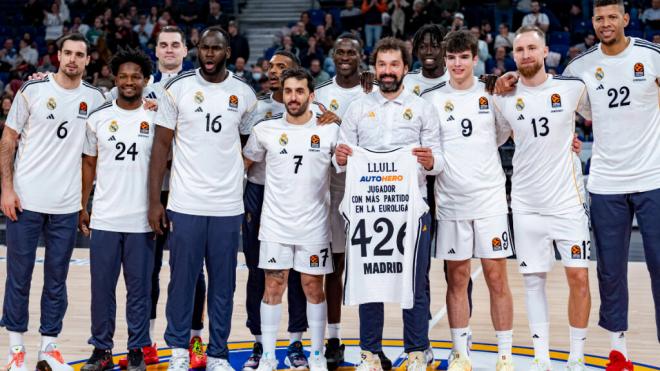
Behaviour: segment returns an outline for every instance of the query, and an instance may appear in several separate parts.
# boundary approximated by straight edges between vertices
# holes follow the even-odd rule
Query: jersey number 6
[[[384,249],[385,245],[389,242],[392,237],[394,230],[393,223],[388,219],[383,217],[376,220],[373,225],[373,230],[378,233],[382,233],[385,228],[385,237],[374,247],[374,256],[392,256],[394,249]],[[361,257],[367,257],[367,246],[371,243],[372,237],[367,237],[366,230],[366,223],[364,219],[360,219],[357,224],[351,239],[351,245],[361,245]],[[403,256],[404,252],[403,240],[405,237],[406,227],[407,223],[403,223],[403,225],[399,228],[396,239],[396,248]]]

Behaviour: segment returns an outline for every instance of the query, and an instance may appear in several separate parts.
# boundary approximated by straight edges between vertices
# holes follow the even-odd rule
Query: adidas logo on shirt
[[[604,87],[601,83],[597,88],[596,90],[604,90]]]
[[[527,267],[527,264],[523,261],[520,265],[520,267]]]
[[[274,258],[272,258],[267,262],[272,263],[276,263],[276,259]]]
[[[51,120],[55,119],[54,115],[52,113],[48,115],[47,118],[47,119]]]
[[[152,99],[157,99],[157,98],[154,92],[152,92],[148,94],[147,97],[147,98]]]
[[[448,254],[455,254],[455,250],[453,248],[449,250]]]
[[[107,139],[109,140],[107,141],[116,141],[116,139],[114,135],[113,135]]]
[[[533,337],[533,339],[538,339],[541,337],[536,334],[534,334]]]
[[[524,116],[522,114],[516,119],[519,120],[524,120]]]
[[[282,154],[288,154],[288,153],[285,148],[279,153]]]
[[[200,107],[199,107],[194,111],[197,112],[203,112],[203,109]]]
[[[454,121],[455,120],[453,116],[451,114],[447,120],[448,121]]]

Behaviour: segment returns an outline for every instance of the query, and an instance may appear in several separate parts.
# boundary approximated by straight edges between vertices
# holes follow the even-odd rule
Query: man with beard
[[[246,300],[247,320],[246,325],[255,337],[255,343],[251,354],[243,366],[244,371],[257,370],[263,351],[260,314],[260,308],[265,288],[264,270],[258,267],[260,253],[259,230],[264,194],[264,187],[266,175],[266,163],[261,161],[252,164],[248,170],[247,179],[244,196],[245,217],[243,221],[243,250],[248,268],[248,279],[246,287]],[[285,108],[280,77],[285,70],[299,67],[299,59],[290,52],[281,50],[274,53],[269,63],[268,76],[270,80],[271,94],[258,98],[257,105],[247,125],[241,128],[242,142],[246,141],[256,123],[283,113]],[[292,368],[307,368],[308,362],[303,350],[302,341],[303,332],[307,329],[306,308],[304,293],[302,289],[300,273],[294,270],[290,272],[288,279],[288,298],[289,322],[288,329],[290,340],[285,363]],[[321,125],[339,120],[332,112],[328,112],[320,105],[313,102],[310,108],[315,114],[324,115],[317,119]]]
[[[344,255],[346,242],[345,229],[345,222],[338,209],[344,195],[345,183],[345,173],[337,173],[333,171],[331,175],[330,186],[331,205],[330,214],[334,271],[326,276],[325,289],[328,306],[328,338],[325,355],[328,362],[328,368],[333,370],[340,366],[344,359],[344,346],[341,342],[340,328],[341,318],[342,284],[344,269]],[[350,104],[365,95],[364,91],[360,83],[361,79],[359,68],[363,53],[361,41],[354,35],[350,33],[344,33],[337,38],[333,50],[333,58],[337,73],[335,77],[315,87],[315,100],[342,118]],[[377,353],[385,370],[391,369],[392,363],[381,349]]]
[[[84,149],[82,173],[83,177],[82,204],[87,205],[94,183],[95,174],[97,179],[91,224],[89,214],[86,209],[80,211],[79,228],[87,236],[91,235],[90,251],[92,335],[89,341],[94,347],[93,354],[82,368],[83,371],[102,371],[114,368],[112,351],[116,312],[115,290],[120,271],[123,267],[127,293],[128,353],[127,370],[132,371],[146,370],[145,359],[142,348],[149,348],[151,344],[149,333],[150,289],[151,273],[154,262],[154,236],[147,219],[148,200],[147,193],[147,179],[148,165],[153,139],[153,125],[155,112],[146,110],[143,106],[142,99],[143,90],[151,74],[151,59],[141,51],[130,49],[120,50],[110,62],[118,92],[118,99],[106,103],[91,113],[87,121],[87,131]]]
[[[204,263],[208,273],[208,308],[210,328],[210,339],[207,351],[207,369],[214,371],[229,370],[227,340],[230,330],[238,246],[243,210],[242,194],[243,166],[240,150],[239,127],[245,125],[256,104],[257,98],[250,86],[225,68],[230,53],[228,33],[216,26],[205,29],[198,44],[200,68],[180,74],[164,85],[165,95],[160,101],[149,171],[149,222],[154,231],[162,235],[164,227],[169,227],[169,238],[171,278],[168,290],[166,343],[173,348],[168,370],[187,370],[189,365],[189,344],[195,283]],[[176,139],[172,148],[172,177],[167,216],[159,198],[169,151],[176,133]]]
[[[425,176],[438,174],[442,170],[443,160],[440,151],[440,135],[438,113],[432,105],[405,89],[402,81],[411,63],[411,57],[402,41],[392,38],[384,38],[377,43],[373,53],[377,81],[379,85],[379,90],[363,96],[350,105],[343,117],[339,143],[335,156],[337,165],[343,169],[347,162],[347,157],[352,154],[351,146],[358,146],[373,150],[388,150],[409,145],[418,145],[412,152],[418,159],[424,170],[420,172],[420,185],[422,194],[426,194]],[[412,309],[403,310],[404,332],[404,347],[408,357],[407,370],[425,370],[427,365],[424,352],[429,346],[428,332],[429,298],[427,291],[428,281],[426,275],[430,261],[431,238],[429,229],[431,221],[430,213],[426,213],[422,218],[421,234],[418,251],[415,280],[414,305]],[[376,354],[382,350],[382,332],[384,324],[383,303],[368,303],[359,306],[361,359],[358,370],[381,370],[382,366]]]
[[[265,270],[265,289],[261,306],[261,331],[263,339],[263,353],[257,371],[272,371],[277,369],[278,361],[275,355],[277,331],[281,315],[283,293],[287,286],[287,277],[291,269],[298,270],[307,302],[307,317],[310,329],[311,341],[309,371],[327,371],[327,362],[322,353],[327,315],[327,310],[323,288],[323,276],[333,270],[330,242],[329,211],[329,173],[339,127],[335,124],[319,126],[310,105],[314,97],[313,77],[300,67],[283,71],[281,81],[286,112],[262,121],[255,126],[244,149],[247,167],[254,161],[266,163],[264,203],[259,234],[260,246],[259,267]]]
[[[590,106],[585,84],[580,78],[552,76],[545,73],[544,60],[548,52],[544,33],[537,26],[519,28],[514,39],[514,58],[522,81],[515,94],[494,98],[498,120],[506,123],[514,138],[516,149],[513,159],[513,169],[511,199],[517,259],[525,284],[528,319],[533,341],[535,358],[529,369],[536,371],[551,370],[549,354],[549,318],[545,287],[547,272],[551,271],[555,259],[554,248],[559,251],[569,286],[569,299],[570,351],[567,370],[584,370],[584,348],[591,304],[588,280],[588,258],[591,244],[580,160],[571,149],[575,130],[575,114],[591,119]]]
[[[41,325],[38,331],[42,334],[39,360],[47,361],[53,370],[71,370],[57,348],[57,337],[62,329],[62,322],[67,306],[66,277],[76,238],[78,213],[81,208],[81,161],[85,132],[85,121],[89,113],[104,102],[102,91],[81,80],[89,60],[89,45],[83,35],[77,33],[68,35],[58,40],[58,57],[60,64],[58,72],[41,80],[26,82],[19,91],[10,110],[0,144],[0,172],[2,181],[1,204],[3,212],[7,217],[7,273],[1,326],[6,327],[9,333],[9,370],[26,370],[23,334],[28,328],[28,302],[37,246],[42,230],[45,240],[44,285],[41,302]]]

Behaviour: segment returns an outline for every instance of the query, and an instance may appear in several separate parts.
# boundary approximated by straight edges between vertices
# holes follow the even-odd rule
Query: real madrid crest
[[[197,91],[194,95],[194,102],[198,104],[201,104],[204,100],[204,96],[202,92],[201,91]]]
[[[333,99],[330,104],[329,106],[332,111],[336,111],[339,107],[339,105],[336,99]]]
[[[525,107],[525,106],[524,102],[522,98],[518,98],[515,106],[518,111],[522,111]]]
[[[109,127],[109,131],[113,133],[118,131],[118,125],[116,121],[114,120],[110,123]]]
[[[600,81],[601,80],[604,78],[604,72],[602,68],[598,67],[596,70],[595,75],[596,79]]]
[[[419,96],[421,94],[421,90],[419,85],[415,85],[414,90],[413,88],[413,93]]]
[[[286,146],[288,143],[288,137],[286,133],[282,133],[279,139],[279,144],[282,146]]]
[[[411,120],[413,117],[413,113],[411,109],[409,108],[408,108],[404,111],[403,115],[404,119],[409,120]]]
[[[57,105],[55,99],[52,97],[50,97],[47,102],[47,107],[49,110],[53,110],[55,109]]]
[[[454,107],[451,101],[447,101],[445,104],[444,109],[446,113],[452,112],[454,109]]]

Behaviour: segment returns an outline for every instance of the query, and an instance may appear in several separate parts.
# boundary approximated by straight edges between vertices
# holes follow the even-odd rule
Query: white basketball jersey
[[[244,210],[242,197],[244,170],[239,132],[239,127],[246,124],[249,115],[255,107],[257,99],[253,90],[245,81],[228,72],[228,76],[220,83],[211,83],[205,80],[198,69],[181,74],[164,85],[166,95],[160,100],[156,124],[175,131],[172,158],[172,163],[168,209],[181,213],[202,216],[232,216],[242,214]]]
[[[585,85],[580,79],[547,75],[547,80],[539,86],[529,87],[519,83],[515,94],[495,97],[495,102],[502,120],[508,123],[512,129],[515,146],[512,181],[511,206],[515,213],[563,214],[584,208],[585,199],[581,163],[578,157],[571,149],[575,130],[575,113],[579,112],[584,118],[590,118],[589,103]]]
[[[147,188],[149,164],[154,133],[155,112],[146,110],[141,107],[132,111],[121,109],[114,101],[106,103],[91,114],[87,122],[87,132],[84,150],[85,155],[97,156],[96,177],[96,184],[90,225],[92,229],[129,233],[143,233],[152,231],[147,220],[148,200]]]
[[[443,149],[443,155],[446,162],[443,172],[436,177],[435,194],[437,205],[436,215],[438,220],[461,220],[478,219],[508,213],[505,185],[505,177],[498,152],[495,111],[492,96],[485,92],[484,84],[474,77],[473,86],[465,90],[455,90],[448,82],[442,83],[422,93],[422,97],[435,106],[440,116],[441,128],[440,133]]]
[[[105,102],[102,91],[83,81],[76,89],[64,89],[54,81],[54,76],[50,75],[43,79],[26,82],[17,93],[7,118],[6,125],[20,134],[14,166],[14,188],[20,199],[22,208],[31,211],[50,214],[64,214],[76,212],[81,209],[81,188],[82,182],[81,163],[85,131],[85,123],[90,112]]]
[[[441,83],[449,80],[449,74],[445,73],[439,77],[435,78],[428,78],[423,76],[421,69],[417,69],[406,74],[403,80],[404,89],[415,94],[419,96],[426,90],[431,88]]]
[[[645,40],[631,37],[629,46],[618,55],[612,56],[605,55],[598,44],[574,59],[566,68],[563,75],[571,75],[581,78],[586,84],[593,109],[593,122],[594,142],[588,184],[589,191],[598,194],[618,194],[647,191],[660,188],[660,110],[658,104],[659,89],[657,83],[660,73],[660,46]]]
[[[373,302],[399,303],[403,309],[413,308],[415,272],[421,221],[421,216],[429,210],[420,191],[418,181],[419,165],[416,158],[412,153],[412,147],[406,147],[387,152],[374,152],[358,147],[352,147],[353,154],[348,158],[345,193],[340,210],[346,221],[346,275],[344,290],[344,305],[355,305]]]
[[[328,243],[330,239],[329,220],[329,172],[339,129],[337,124],[317,125],[315,114],[305,125],[296,125],[288,123],[285,115],[279,115],[256,124],[244,149],[245,157],[256,162],[266,162],[266,177],[263,206],[260,223],[259,240],[264,241],[298,245]]]
[[[241,128],[241,135],[249,135],[255,125],[261,121],[269,119],[277,115],[282,115],[286,110],[285,105],[273,99],[271,94],[264,96],[258,98],[256,108],[250,116],[247,125]],[[253,163],[248,170],[247,175],[247,180],[254,184],[265,185],[266,169],[265,161]],[[310,109],[315,115],[317,117],[322,114],[321,110],[318,102],[313,102],[310,105]]]
[[[315,87],[315,100],[325,106],[329,110],[335,113],[341,119],[352,102],[365,95],[363,88],[360,84],[352,88],[347,89],[343,88],[337,84],[335,77],[320,84]],[[345,185],[345,174],[332,171],[331,178],[330,189],[332,192],[343,193]],[[378,89],[375,85],[373,89]]]

